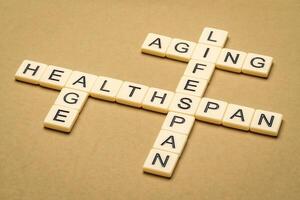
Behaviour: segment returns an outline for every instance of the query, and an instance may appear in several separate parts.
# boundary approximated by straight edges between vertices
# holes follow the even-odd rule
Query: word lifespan
[[[165,177],[171,177],[189,136],[195,120],[216,124],[251,132],[273,136],[277,137],[282,119],[282,114],[229,103],[220,100],[202,97],[216,68],[263,77],[268,76],[272,63],[272,58],[267,56],[223,48],[229,32],[212,28],[204,28],[198,43],[162,36],[157,34],[149,33],[142,46],[142,52],[162,57],[166,57],[182,61],[188,62],[188,65],[174,92],[162,89],[150,87],[140,84],[108,77],[95,75],[28,60],[24,60],[15,74],[15,79],[21,81],[57,90],[61,90],[53,105],[44,119],[44,127],[64,132],[70,132],[89,96],[99,99],[118,103],[130,106],[167,114],[166,118],[149,154],[146,159],[142,171]]]
[[[152,33],[148,34],[141,48],[143,53],[164,57],[189,63],[176,89],[176,92],[169,106],[169,112],[165,121],[144,164],[143,169],[146,172],[167,177],[171,177],[177,162],[182,152],[192,126],[195,119],[211,123],[217,124],[246,131],[250,131],[273,136],[277,136],[282,120],[282,114],[260,110],[256,110],[245,106],[230,104],[224,101],[202,97],[211,78],[216,67],[217,68],[237,73],[241,73],[262,77],[268,77],[272,64],[273,57],[224,48],[228,35],[227,31],[206,27],[203,31],[199,39],[198,43],[181,39],[164,36]]]

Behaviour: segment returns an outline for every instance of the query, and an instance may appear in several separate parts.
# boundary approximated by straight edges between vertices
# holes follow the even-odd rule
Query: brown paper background
[[[0,58],[1,90],[0,135],[0,199],[6,200],[21,199],[31,200],[40,199],[197,199],[273,199],[300,199],[300,172],[299,94],[300,90],[299,29],[300,6],[299,1],[144,1],[32,1],[1,0],[0,5]],[[165,115],[89,98],[71,134],[65,134],[43,128],[43,120],[58,94],[57,91],[14,81],[14,74],[24,58],[99,75],[107,76],[174,91],[178,82],[186,67],[186,63],[140,54],[140,47],[148,32],[152,32],[193,41],[197,41],[204,26],[215,27],[229,31],[230,38],[225,47],[273,56],[274,63],[270,76],[266,79],[216,70],[205,96],[255,108],[278,112],[284,114],[284,121],[278,139],[200,122],[196,123],[172,179],[166,179],[142,173],[142,165],[160,129]]]

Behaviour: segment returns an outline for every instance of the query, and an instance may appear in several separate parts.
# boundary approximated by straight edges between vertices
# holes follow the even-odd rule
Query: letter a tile
[[[254,113],[254,109],[252,108],[247,107],[233,104],[228,104],[226,111],[223,118],[223,125],[229,127],[244,130],[248,131],[250,127],[251,120]]]
[[[146,38],[141,48],[143,53],[151,54],[156,56],[165,57],[167,49],[171,41],[171,38],[169,37],[164,36],[152,33],[149,33]]]
[[[175,153],[179,155],[181,154],[183,150],[187,140],[187,136],[182,134],[178,134],[174,132],[165,130],[161,130],[158,135],[153,147],[154,148],[170,152]]]
[[[89,93],[92,88],[93,85],[97,78],[97,76],[90,74],[77,71],[73,71],[67,83],[66,82],[66,87],[87,92]]]

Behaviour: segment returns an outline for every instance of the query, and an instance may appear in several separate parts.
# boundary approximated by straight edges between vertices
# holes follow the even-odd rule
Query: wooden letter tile
[[[201,98],[193,96],[179,93],[176,93],[169,108],[169,111],[177,112],[194,116],[195,113]]]
[[[135,107],[141,107],[145,96],[148,90],[148,87],[144,85],[139,84],[130,82],[124,82],[121,87],[118,93],[116,98],[116,102],[127,105]]]
[[[191,77],[183,76],[180,81],[176,89],[176,92],[179,93],[196,96],[198,97],[202,97],[205,92],[207,85],[208,81],[204,79],[200,79]]]
[[[261,55],[252,53],[248,53],[242,68],[242,73],[248,74],[265,78],[268,77],[272,64],[273,58],[268,56]]]
[[[170,91],[160,89],[156,88],[149,88],[149,89],[144,99],[142,107],[145,109],[163,113],[167,113],[168,112],[168,108],[174,95],[174,93]]]
[[[143,167],[143,171],[149,173],[165,177],[169,177],[168,178],[172,176],[174,170],[179,157],[177,154],[165,151],[163,151],[156,149],[152,149],[148,155],[144,163]]]
[[[66,87],[87,92],[89,93],[92,88],[93,85],[97,78],[97,76],[90,74],[77,71],[73,71],[67,83],[66,82]]]
[[[273,136],[277,136],[281,125],[282,119],[282,114],[277,113],[268,111],[260,110],[256,110],[250,126],[250,131],[257,133]]]
[[[44,87],[52,88],[53,89],[60,90],[64,87],[68,80],[72,72],[73,71],[65,68],[64,68],[51,65],[50,64],[43,74],[39,81],[39,84]]]
[[[65,107],[74,109],[79,111],[79,113],[82,109],[89,95],[87,92],[83,92],[81,91],[68,88],[63,88],[57,98],[54,104],[56,105],[60,105]]]
[[[199,43],[200,43],[217,46],[220,47],[224,47],[226,41],[228,36],[228,32],[223,30],[207,27],[205,27],[199,39]]]
[[[249,130],[251,121],[254,113],[254,109],[252,108],[247,107],[233,104],[228,104],[223,120],[223,125],[229,127],[244,130]]]
[[[184,134],[188,136],[193,126],[195,119],[193,116],[183,114],[174,112],[169,112],[166,117],[161,129],[166,130],[172,131],[178,133]]]
[[[180,39],[172,39],[172,40],[168,48],[166,55],[169,58],[185,62],[188,62],[190,59],[194,50],[196,43]]]
[[[188,64],[184,73],[185,76],[194,77],[194,78],[203,79],[207,80],[209,82],[211,78],[215,68],[215,64],[203,61],[192,59],[191,59]]]
[[[182,134],[180,134],[173,132],[165,130],[161,130],[154,143],[153,148],[162,150],[167,151],[173,153],[177,153],[175,154],[181,155],[187,140],[187,136]]]
[[[70,132],[79,114],[79,111],[74,109],[73,109],[58,105],[53,105],[49,112],[48,113],[44,121],[44,127],[52,129],[57,130],[64,132]]]
[[[171,38],[169,37],[164,36],[152,33],[149,33],[146,38],[141,48],[143,53],[151,54],[156,56],[165,57],[167,49],[171,41]]]
[[[198,43],[193,53],[192,58],[192,59],[204,61],[212,63],[216,63],[217,60],[219,55],[220,55],[221,49],[220,47],[217,47],[209,45]]]
[[[44,72],[48,66],[48,65],[41,63],[40,63],[33,61],[28,60],[24,60],[18,69],[15,75],[15,79],[19,81],[21,81],[33,84],[39,84],[39,80]]]
[[[221,69],[238,73],[240,73],[242,69],[243,64],[247,54],[244,52],[231,49],[223,48],[217,61],[216,66],[217,68]]]
[[[90,93],[92,97],[109,101],[113,101],[113,103],[116,99],[117,94],[123,83],[123,81],[116,79],[111,78],[102,76],[99,76],[95,82],[92,88]]]
[[[196,119],[203,121],[212,123],[217,124],[222,124],[222,120],[227,106],[227,102],[222,101],[208,98],[204,97],[205,98],[202,98],[197,110],[196,115]]]

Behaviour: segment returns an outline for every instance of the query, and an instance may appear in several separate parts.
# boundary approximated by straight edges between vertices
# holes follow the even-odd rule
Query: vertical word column
[[[222,30],[205,28],[201,35],[198,44],[184,40],[175,38],[175,39],[151,33],[149,33],[142,46],[142,52],[172,59],[188,62],[186,69],[179,82],[172,100],[168,108],[169,112],[153,145],[144,163],[143,170],[145,172],[166,177],[171,177],[187,141],[195,120],[195,115],[197,108],[215,69],[215,63],[227,38],[228,33]]]

